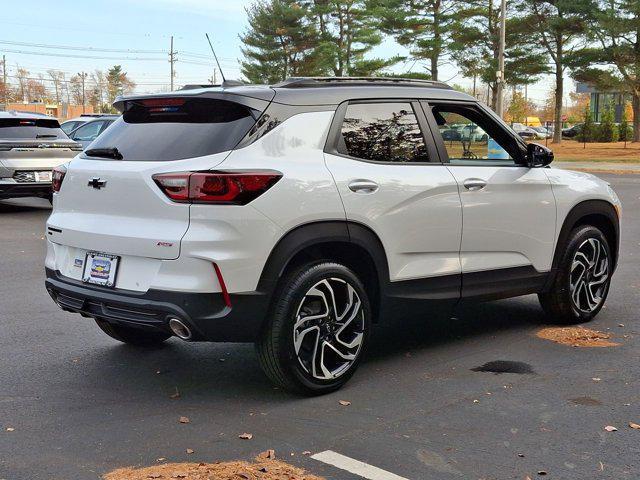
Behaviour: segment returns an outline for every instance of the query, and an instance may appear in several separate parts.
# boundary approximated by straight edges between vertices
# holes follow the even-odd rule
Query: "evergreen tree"
[[[474,65],[484,83],[488,84],[492,93],[491,106],[495,111],[497,87],[496,72],[498,68],[500,13],[499,3],[495,0],[470,0],[465,3],[466,7],[460,9],[456,16],[457,20],[452,32],[452,48],[454,60],[460,65]],[[522,85],[534,83],[540,74],[548,72],[547,59],[536,42],[531,42],[531,34],[522,18],[515,15],[513,5],[509,2],[506,23],[505,82],[512,85]]]
[[[310,9],[314,23],[320,34],[321,41],[318,50],[323,68],[327,73],[338,77],[345,76],[368,76],[377,74],[385,68],[398,62],[400,57],[394,57],[389,59],[373,58],[366,57],[369,52],[383,40],[374,11],[369,6],[365,0],[304,0],[304,5]]]
[[[636,0],[592,0],[590,9],[585,12],[583,17],[587,23],[587,37],[590,42],[588,46],[579,50],[572,55],[572,65],[575,69],[573,76],[578,80],[587,82],[606,91],[616,91],[630,93],[632,97],[633,117],[633,142],[640,142],[640,2]]]
[[[618,133],[617,128],[614,122],[614,113],[613,109],[610,105],[602,114],[602,120],[599,126],[598,131],[598,139],[600,142],[604,142],[608,143],[612,142],[616,142],[618,138]]]
[[[131,93],[135,87],[135,83],[128,77],[126,72],[123,71],[121,65],[115,65],[107,71],[106,79],[108,96],[107,101],[109,105],[108,110],[112,109],[111,105],[117,96]]]
[[[303,4],[294,0],[260,0],[247,9],[249,28],[240,38],[244,45],[241,50],[247,60],[241,62],[241,72],[251,83],[276,83],[291,76],[318,75],[322,73],[317,50],[320,40],[318,32],[309,17],[309,9]]]
[[[455,23],[456,14],[461,2],[457,0],[370,0],[369,6],[379,19],[380,28],[385,32],[392,34],[399,44],[409,48],[413,59],[427,61],[427,70],[433,80],[439,80],[439,66],[450,52],[451,32]]]
[[[534,34],[551,60],[551,72],[555,78],[554,136],[553,143],[560,143],[562,138],[561,131],[562,123],[561,119],[564,93],[564,73],[568,66],[566,58],[575,47],[585,30],[585,23],[582,18],[582,14],[589,9],[591,0],[518,0],[517,7],[525,17],[524,22],[530,32]]]
[[[589,142],[593,141],[594,137],[594,126],[593,119],[591,110],[590,105],[587,105],[585,109],[584,116],[584,122],[581,129],[579,134],[577,135],[577,139],[581,142]]]

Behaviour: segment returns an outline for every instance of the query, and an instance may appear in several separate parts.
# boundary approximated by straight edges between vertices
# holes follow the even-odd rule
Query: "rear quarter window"
[[[253,126],[260,112],[232,101],[216,99],[192,99],[191,98],[152,98],[126,102],[123,114],[91,144],[91,149],[108,149],[117,148],[124,161],[169,161],[215,154],[233,149]]]

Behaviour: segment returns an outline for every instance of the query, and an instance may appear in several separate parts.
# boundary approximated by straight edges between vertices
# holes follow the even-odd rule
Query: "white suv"
[[[439,83],[399,79],[357,79],[295,78],[273,86],[223,86],[152,95],[119,98],[114,104],[123,114],[102,136],[55,175],[54,209],[47,223],[46,289],[61,308],[94,319],[104,332],[122,342],[144,346],[158,344],[173,335],[192,341],[255,342],[262,367],[274,383],[313,395],[337,389],[349,379],[361,359],[373,324],[389,317],[401,302],[457,302],[501,298],[536,293],[551,320],[562,323],[589,321],[603,306],[618,257],[620,202],[608,184],[589,174],[546,168],[554,156],[542,146],[527,145],[503,121],[473,98]],[[443,141],[440,131],[450,124],[481,129],[486,135]]]

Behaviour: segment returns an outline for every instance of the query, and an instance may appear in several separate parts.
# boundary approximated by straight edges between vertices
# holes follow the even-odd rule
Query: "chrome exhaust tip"
[[[169,326],[174,335],[181,339],[186,341],[191,339],[192,335],[190,330],[183,322],[176,318],[171,318],[169,321]]]

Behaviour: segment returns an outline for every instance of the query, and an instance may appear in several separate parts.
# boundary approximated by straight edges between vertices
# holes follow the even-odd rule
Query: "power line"
[[[127,57],[94,56],[71,54],[65,54],[46,52],[38,52],[19,50],[7,49],[3,49],[4,52],[31,55],[35,55],[53,57],[75,58],[84,59],[111,60],[124,61],[166,61],[163,58]]]
[[[0,44],[26,47],[52,49],[90,52],[107,53],[145,54],[156,54],[163,55],[171,53],[166,50],[154,50],[132,49],[121,49],[105,48],[86,46],[81,46],[61,45],[40,43],[22,42],[7,40],[0,40]],[[182,55],[194,58],[209,59],[211,55],[185,51]],[[230,57],[220,57],[220,59],[234,61],[236,60]]]
[[[118,60],[141,61],[151,62],[156,61],[166,61],[162,58],[126,57],[101,57],[93,55],[79,55],[45,52],[30,52],[23,50],[15,50],[4,48],[3,51],[10,53],[18,53],[24,55],[38,55],[46,57],[80,58],[84,58],[94,60]]]
[[[108,53],[127,53],[150,54],[166,54],[167,52],[163,50],[144,50],[122,49],[98,48],[94,47],[80,46],[58,45],[37,43],[21,42],[5,40],[0,40],[0,44],[41,48],[67,50],[86,51],[90,51]]]

